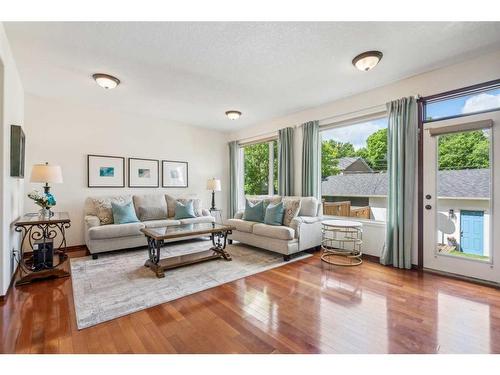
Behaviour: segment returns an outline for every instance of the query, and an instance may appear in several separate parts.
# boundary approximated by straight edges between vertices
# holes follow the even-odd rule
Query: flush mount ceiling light
[[[352,60],[352,64],[358,69],[362,71],[368,71],[372,69],[379,63],[383,56],[382,52],[378,51],[368,51],[363,53],[362,53],[357,56]]]
[[[239,119],[239,117],[243,114],[239,111],[235,110],[225,111],[226,116],[230,119],[233,120]]]
[[[98,85],[106,89],[112,89],[116,87],[120,84],[120,80],[117,78],[113,76],[106,74],[101,73],[97,73],[92,76]]]

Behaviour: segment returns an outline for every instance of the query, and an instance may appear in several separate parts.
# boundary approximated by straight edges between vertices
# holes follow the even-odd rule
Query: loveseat
[[[141,195],[122,195],[98,197],[90,197],[86,199],[84,211],[85,215],[85,244],[95,260],[99,253],[122,249],[147,246],[147,241],[145,236],[139,229],[194,223],[211,223],[215,220],[208,210],[201,208],[201,199],[193,198],[177,198],[164,194],[145,194]],[[114,224],[111,203],[126,204],[132,200],[137,217],[141,221],[125,224]],[[186,219],[174,220],[176,201],[183,203],[191,199],[196,217]]]
[[[285,202],[285,216],[283,225],[271,225],[252,221],[244,220],[244,210],[239,211],[235,214],[234,218],[226,220],[227,224],[232,225],[236,227],[228,237],[231,243],[234,240],[253,246],[265,249],[282,254],[285,261],[289,260],[291,254],[310,249],[319,247],[321,243],[322,231],[321,233],[322,209],[322,205],[315,197],[292,197],[270,196],[252,196],[246,198],[253,203],[263,200],[266,205],[279,203],[281,201]],[[286,215],[293,215],[287,220]]]

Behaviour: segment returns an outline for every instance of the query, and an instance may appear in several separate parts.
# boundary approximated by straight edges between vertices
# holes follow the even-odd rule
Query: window
[[[475,90],[468,90],[457,94],[434,100],[431,99],[427,101],[425,107],[424,121],[427,122],[463,116],[483,112],[491,111],[500,109],[500,88],[498,84],[494,87],[489,86]]]
[[[265,142],[248,145],[242,147],[243,159],[243,191],[244,195],[270,195],[277,194],[278,186],[278,158],[277,141],[273,140]]]
[[[324,215],[352,217],[363,219],[386,221],[387,193],[387,117],[342,126],[334,127],[322,131],[321,168],[322,181],[321,187]]]

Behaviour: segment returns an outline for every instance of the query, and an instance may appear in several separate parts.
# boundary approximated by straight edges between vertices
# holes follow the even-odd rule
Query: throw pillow
[[[301,201],[300,198],[293,198],[283,197],[282,201],[284,206],[285,214],[284,212],[283,225],[286,226],[290,226],[291,222],[298,214],[300,210],[301,205]]]
[[[129,202],[123,205],[113,202],[111,202],[114,224],[121,224],[139,222],[135,212],[135,209],[132,202]]]
[[[185,205],[177,201],[176,203],[175,210],[175,217],[173,217],[177,220],[180,219],[195,218],[196,216],[193,207],[193,203],[192,201],[188,201]]]
[[[201,201],[199,198],[181,198],[176,200],[179,202],[185,205],[187,202],[191,201],[193,205],[193,209],[196,216],[198,217],[203,216],[202,212]]]
[[[118,195],[120,196],[106,197],[94,198],[92,199],[94,206],[96,215],[99,219],[102,225],[113,224],[113,216],[111,202],[119,204],[125,204],[131,201],[131,197],[127,195]]]
[[[243,220],[248,221],[260,222],[264,222],[264,205],[262,201],[259,202],[254,205],[253,205],[248,201],[250,200],[246,200],[245,211],[244,210]]]
[[[265,213],[264,222],[266,224],[278,226],[281,226],[283,222],[284,212],[284,207],[283,202],[281,202],[277,204],[269,204],[266,209]]]

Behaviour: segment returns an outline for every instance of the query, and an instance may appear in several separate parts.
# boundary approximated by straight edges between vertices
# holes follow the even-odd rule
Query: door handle
[[[433,207],[431,205],[425,205],[425,209],[429,210]]]
[[[429,194],[428,194],[424,197],[428,200],[429,200],[433,197]]]

